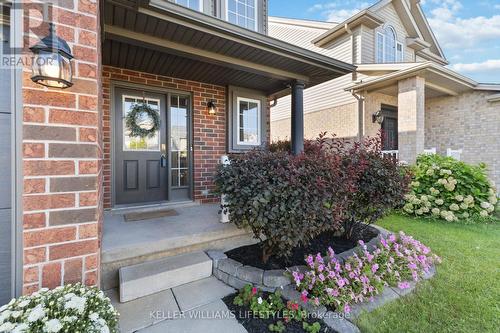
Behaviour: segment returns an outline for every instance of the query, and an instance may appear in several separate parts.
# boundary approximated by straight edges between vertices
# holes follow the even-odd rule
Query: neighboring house
[[[424,15],[418,0],[383,0],[340,23],[331,23],[270,17],[269,22],[269,34],[274,37],[357,66],[357,71],[306,90],[304,94],[305,136],[310,139],[325,131],[336,135],[341,138],[357,139],[367,136],[375,136],[383,128],[383,149],[409,163],[414,162],[417,155],[427,150],[446,155],[449,149],[458,153],[463,161],[474,163],[485,162],[489,166],[491,178],[500,186],[500,84],[481,84],[445,67],[448,63]],[[273,140],[287,138],[290,132],[290,97],[280,98],[271,111],[271,136]]]
[[[159,236],[151,224],[136,224],[133,232],[130,224],[120,221],[115,229],[110,229],[118,208],[161,207],[173,202],[218,203],[212,179],[222,155],[242,152],[262,145],[269,140],[269,100],[291,94],[293,98],[294,148],[299,153],[303,147],[302,94],[304,87],[312,87],[352,72],[355,68],[350,64],[267,36],[267,0],[180,0],[176,2],[163,0],[67,0],[55,2],[50,12],[57,34],[67,42],[74,57],[72,61],[73,77],[69,79],[67,67],[52,67],[39,64],[38,79],[47,84],[54,84],[54,79],[65,79],[74,85],[66,89],[49,88],[33,82],[30,62],[18,70],[2,69],[0,96],[2,102],[0,116],[2,147],[0,153],[2,193],[0,199],[0,304],[17,295],[72,282],[100,284],[104,242],[111,243],[128,257],[118,264],[107,257],[111,280],[117,284],[117,268],[121,265],[140,262],[159,255],[164,246],[173,246],[167,241],[153,243],[152,239]],[[12,11],[9,4],[2,3],[3,41],[18,45],[25,38],[31,47],[48,34],[48,24],[42,24],[44,9],[37,2],[23,1],[23,13]],[[144,102],[159,113],[161,126],[154,136],[141,140],[129,137],[124,120],[132,105]],[[180,226],[217,219],[217,207],[204,214],[178,216]],[[138,248],[128,248],[122,240],[132,241],[141,234],[146,244]],[[198,234],[205,232],[202,227],[189,241],[211,242]],[[160,229],[166,236],[177,237],[171,229]],[[8,50],[2,48],[3,56],[8,55]],[[22,36],[22,26],[27,28]]]

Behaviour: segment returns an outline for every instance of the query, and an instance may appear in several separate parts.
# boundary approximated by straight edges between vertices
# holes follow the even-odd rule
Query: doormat
[[[164,209],[162,210],[157,210],[145,212],[136,212],[124,214],[124,218],[125,222],[129,222],[140,221],[155,219],[163,217],[176,216],[178,215],[177,211],[173,209]]]

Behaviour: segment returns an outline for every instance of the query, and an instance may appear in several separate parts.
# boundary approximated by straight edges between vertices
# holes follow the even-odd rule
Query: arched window
[[[396,32],[392,26],[388,26],[381,31],[377,32],[377,41],[376,46],[377,50],[376,55],[376,63],[386,63],[403,62],[403,45],[397,41]]]

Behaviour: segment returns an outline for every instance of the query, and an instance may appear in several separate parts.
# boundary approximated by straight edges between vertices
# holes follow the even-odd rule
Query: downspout
[[[358,102],[358,140],[361,142],[364,136],[364,120],[365,98],[362,94],[358,94],[353,90],[350,91],[353,96]]]

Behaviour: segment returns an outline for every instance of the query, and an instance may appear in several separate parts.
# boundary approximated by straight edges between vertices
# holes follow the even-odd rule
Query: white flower
[[[257,300],[258,304],[262,304],[263,301],[261,297],[260,296]]]
[[[55,333],[59,332],[62,328],[63,327],[59,320],[57,319],[51,319],[45,323],[45,330],[50,333]]]
[[[484,210],[483,209],[480,213],[480,216],[483,217],[487,217],[488,216],[488,212]]]
[[[444,204],[444,200],[440,199],[436,199],[435,203],[440,206]]]
[[[463,218],[467,219],[467,217],[468,219],[470,215],[468,214],[470,213],[465,212],[462,214]]]
[[[440,209],[436,208],[433,208],[432,210],[432,214],[437,215],[441,214],[440,213]]]
[[[488,202],[481,202],[481,207],[484,209],[488,209],[490,207],[490,203]]]
[[[429,169],[426,171],[426,175],[430,176],[434,175],[434,170],[433,169]]]
[[[493,205],[497,204],[498,200],[496,196],[492,195],[494,196],[490,196],[489,199],[489,203]]]
[[[0,323],[4,322],[5,320],[9,318],[12,312],[13,311],[7,310],[6,310],[0,313]]]
[[[90,314],[89,317],[91,320],[97,322],[99,319],[99,315],[96,313],[94,312]]]
[[[455,203],[451,204],[449,208],[450,208],[451,211],[457,211],[461,208],[456,204]]]
[[[15,326],[13,326],[15,325],[9,322],[6,322],[0,326],[0,332],[11,332]]]
[[[21,323],[15,327],[12,331],[12,333],[22,333],[28,331],[29,327],[26,323]]]
[[[77,296],[73,296],[69,301],[65,303],[64,308],[67,309],[73,309],[77,310],[80,314],[84,312],[86,304],[86,298]]]
[[[35,322],[44,317],[45,317],[45,309],[44,309],[42,304],[38,304],[35,308],[33,308],[27,318],[29,322]]]
[[[0,307],[0,312],[2,312],[6,309],[8,308],[8,304],[6,304]]]
[[[456,201],[461,202],[465,199],[464,198],[462,195],[456,195],[455,198]]]
[[[14,311],[12,312],[12,316],[15,320],[16,319],[22,315],[23,313],[23,311]]]
[[[18,307],[23,308],[27,306],[28,304],[29,306],[30,301],[31,300],[27,299],[22,301],[18,304]]]

